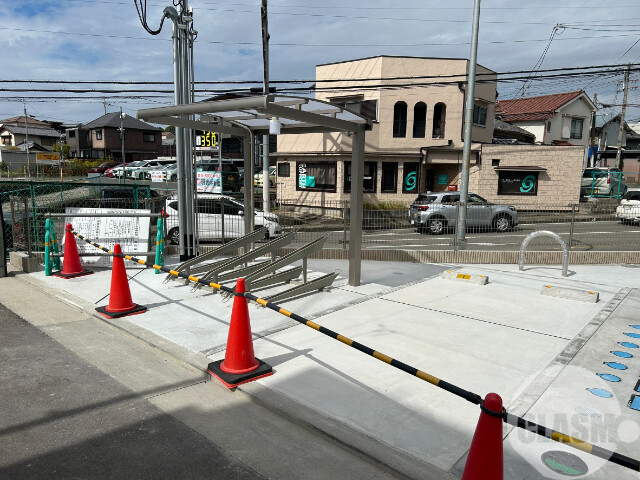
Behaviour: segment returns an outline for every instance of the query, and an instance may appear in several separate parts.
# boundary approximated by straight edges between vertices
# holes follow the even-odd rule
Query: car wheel
[[[497,217],[493,220],[493,226],[496,231],[501,232],[505,232],[511,227],[511,223],[509,218],[506,215],[502,215]]]
[[[170,241],[171,244],[175,245],[179,245],[179,237],[180,239],[179,231],[178,227],[173,227],[168,233],[168,237]]]
[[[429,220],[427,228],[432,235],[438,235],[443,233],[447,225],[446,219],[442,217],[436,217]]]

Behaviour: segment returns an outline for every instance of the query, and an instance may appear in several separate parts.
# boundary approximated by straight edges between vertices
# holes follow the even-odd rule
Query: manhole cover
[[[553,471],[561,475],[572,477],[580,476],[588,473],[588,467],[582,459],[575,455],[567,452],[559,451],[549,451],[542,454],[541,459],[546,466]]]

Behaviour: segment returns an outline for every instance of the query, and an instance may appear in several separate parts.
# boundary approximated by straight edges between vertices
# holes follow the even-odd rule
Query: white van
[[[232,197],[216,194],[199,194],[197,198],[197,232],[199,240],[217,240],[222,238],[224,229],[224,238],[239,238],[245,234],[244,221],[244,205]],[[165,211],[167,215],[166,222],[168,234],[168,240],[173,244],[179,244],[179,235],[178,199],[167,199]],[[254,210],[254,225],[256,229],[263,226],[267,228],[265,239],[282,234],[278,216],[258,210]],[[224,204],[224,222],[221,213]]]

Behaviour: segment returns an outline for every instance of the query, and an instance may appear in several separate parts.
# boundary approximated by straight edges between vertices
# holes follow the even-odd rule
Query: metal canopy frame
[[[268,135],[270,122],[274,119],[280,121],[281,134],[291,134],[345,132],[353,135],[352,161],[352,175],[349,253],[349,285],[360,286],[361,268],[361,251],[363,204],[364,138],[365,131],[371,129],[371,121],[338,105],[307,97],[290,96],[269,94],[256,96],[243,96],[236,98],[226,98],[172,106],[138,110],[136,115],[138,119],[153,123],[228,134],[243,137],[244,153],[244,214],[245,232],[251,232],[254,226],[253,171],[253,139],[255,135]],[[191,120],[187,117],[199,115],[199,119]]]

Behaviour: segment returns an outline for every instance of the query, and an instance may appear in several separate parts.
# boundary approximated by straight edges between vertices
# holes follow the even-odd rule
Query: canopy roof
[[[281,133],[306,133],[340,131],[356,131],[360,128],[371,130],[371,121],[362,116],[334,104],[306,97],[275,95],[265,95],[263,96],[240,96],[236,98],[224,98],[174,106],[138,110],[136,116],[140,119],[154,123],[172,125],[204,131],[214,131],[235,135],[246,136],[248,128],[255,135],[269,135],[269,126],[271,118],[278,118],[281,124]],[[192,121],[183,117],[187,115],[199,115],[198,119]],[[222,119],[222,125],[214,124],[218,119]]]

